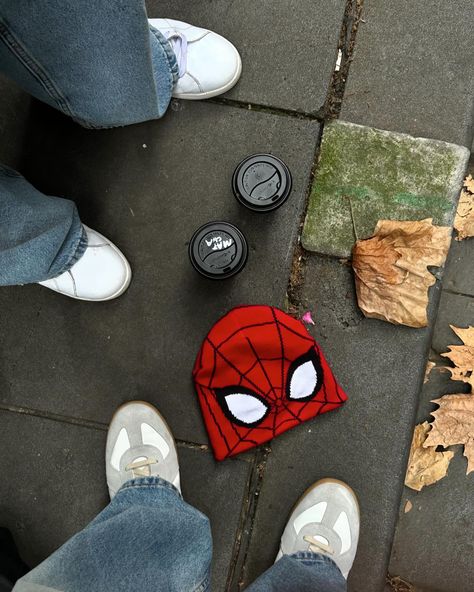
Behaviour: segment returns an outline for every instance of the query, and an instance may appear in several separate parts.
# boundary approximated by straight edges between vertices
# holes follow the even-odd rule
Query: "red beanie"
[[[320,348],[302,323],[277,308],[266,306],[244,306],[233,309],[215,324],[204,341],[196,360],[193,372],[193,376],[204,419],[216,459],[220,460],[235,455],[267,441],[281,433],[317,415],[337,408],[347,400],[347,396],[337,383]]]

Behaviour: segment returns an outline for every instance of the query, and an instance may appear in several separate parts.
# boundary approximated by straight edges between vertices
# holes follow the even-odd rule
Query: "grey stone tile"
[[[466,476],[466,461],[459,447],[450,465],[447,476],[436,484],[425,488],[420,492],[404,489],[397,528],[393,545],[390,567],[390,573],[398,575],[415,585],[417,590],[441,590],[445,592],[471,592],[474,575],[474,540],[472,528],[474,521],[474,505],[472,504],[473,474]],[[404,509],[407,500],[413,504],[412,510],[405,514]]]
[[[474,296],[474,239],[468,239],[461,241],[453,240],[451,247],[444,278],[444,288],[454,292]]]
[[[222,462],[216,462],[210,453],[180,447],[179,452],[182,474],[182,487],[184,499],[196,507],[210,518],[213,541],[212,588],[216,591],[224,591],[229,574],[230,566],[236,545],[240,539],[238,532],[242,504],[246,502],[247,490],[247,485],[250,469],[250,463],[240,459],[233,459]]]
[[[0,135],[1,139],[0,146],[0,163],[2,163],[15,168],[20,166],[24,136],[28,120],[31,98],[7,78],[0,74]]]
[[[430,401],[432,401],[444,395],[457,393],[468,392],[468,385],[450,379],[451,373],[444,368],[450,365],[449,360],[435,355],[429,356],[436,364],[429,374],[427,382],[423,386],[420,396],[416,418],[416,423],[421,423],[425,421],[430,421],[433,419],[430,414],[439,407]],[[454,344],[461,344],[455,335],[450,341]],[[446,345],[445,351],[448,350]]]
[[[326,125],[323,134],[317,173],[312,188],[302,236],[302,243],[305,249],[327,255],[349,257],[355,241],[372,236],[379,220],[422,220],[431,217],[436,225],[452,225],[469,153],[466,148],[434,140],[417,138],[404,134],[384,131],[338,120]]]
[[[348,394],[349,400],[340,410],[322,415],[274,440],[263,481],[250,548],[246,579],[251,581],[274,560],[283,527],[293,504],[309,485],[320,478],[331,476],[344,480],[355,489],[360,501],[362,515],[361,535],[357,557],[349,579],[349,591],[354,592],[380,592],[384,584],[393,532],[398,511],[400,494],[412,432],[413,421],[424,372],[431,328],[416,330],[364,318],[356,306],[351,268],[331,259],[310,257],[306,273],[303,308],[312,310],[316,324],[313,333],[321,345],[336,376]],[[431,318],[437,301],[437,286],[431,293]]]
[[[148,0],[149,17],[170,17],[214,30],[230,39],[241,52],[243,63],[243,74],[240,82],[227,96],[233,99],[276,107],[311,112],[317,112],[324,104],[336,61],[338,40],[343,18],[345,4],[344,0],[329,0],[315,3],[308,0],[276,0],[269,2],[212,0],[196,2],[184,0]]]
[[[0,421],[2,436],[2,480],[0,486],[0,524],[11,530],[24,560],[32,567],[43,560],[75,533],[84,527],[108,502],[103,460],[106,432],[32,416],[0,411]],[[249,463],[239,460],[216,463],[209,452],[180,447],[179,452],[184,498],[210,517],[213,534],[214,546],[213,581],[216,591],[224,589],[240,517],[241,505],[245,498]],[[227,495],[231,488],[233,495]]]
[[[318,131],[317,123],[210,104],[184,103],[160,121],[120,129],[100,131],[84,130],[49,108],[38,105],[27,143],[27,178],[47,194],[67,196],[77,201],[84,222],[114,240],[130,260],[135,275],[128,293],[105,305],[73,301],[35,285],[0,290],[2,316],[1,347],[4,353],[1,396],[2,402],[107,423],[118,404],[135,397],[156,403],[168,419],[178,439],[205,443],[206,437],[191,379],[191,370],[202,339],[219,316],[235,305],[245,303],[283,304],[294,242],[307,188]],[[243,209],[231,194],[231,178],[234,168],[244,156],[259,151],[271,151],[286,160],[294,175],[294,190],[288,202],[276,212],[264,216]],[[209,220],[226,219],[240,226],[249,241],[250,252],[248,266],[238,277],[222,282],[205,281],[190,267],[186,245],[196,228]]]
[[[389,0],[367,0],[364,4],[363,20],[358,31],[353,62],[350,68],[342,109],[341,117],[349,121],[375,127],[443,140],[470,147],[472,142],[472,124],[474,88],[474,55],[472,51],[470,24],[474,16],[474,6],[470,0],[449,3],[439,0],[428,2],[413,2],[406,0],[394,3]]]
[[[417,590],[442,590],[446,592],[466,592],[471,589],[474,576],[474,567],[471,560],[474,548],[474,539],[471,526],[474,521],[474,510],[471,503],[473,480],[473,475],[466,476],[467,461],[462,455],[462,446],[452,447],[455,452],[446,477],[434,485],[417,492],[404,487],[389,568],[390,574],[399,576],[415,585]],[[473,308],[469,306],[469,298],[443,292],[433,338],[433,351],[430,357],[436,364],[429,374],[427,382],[423,385],[416,417],[417,423],[433,419],[430,415],[438,406],[430,401],[447,394],[468,392],[468,385],[450,380],[450,373],[442,370],[443,366],[450,366],[450,361],[437,355],[448,351],[448,346],[462,343],[449,327],[449,322],[463,327],[474,322]],[[410,512],[404,513],[407,500],[414,506]]]
[[[452,345],[461,344],[459,339],[450,328],[451,325],[463,328],[474,325],[474,298],[472,297],[454,294],[443,291],[441,298],[436,325],[433,337],[432,348],[436,353],[441,354],[448,351],[447,346]]]
[[[462,241],[453,240],[451,247],[444,278],[444,288],[451,291],[474,296],[474,239],[470,238]],[[468,168],[468,173],[474,176],[474,158],[473,149],[471,149],[471,157]]]
[[[78,531],[85,527],[109,502],[104,469],[104,456],[106,432],[0,410],[2,453],[1,465],[3,477],[0,486],[0,524],[11,530],[23,559],[31,568],[39,563]]]

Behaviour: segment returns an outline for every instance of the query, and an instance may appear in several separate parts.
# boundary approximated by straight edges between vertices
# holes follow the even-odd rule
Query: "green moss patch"
[[[302,238],[304,249],[341,257],[349,256],[355,240],[371,236],[379,219],[415,220],[432,217],[435,223],[441,225],[452,225],[457,199],[469,153],[466,148],[442,142],[384,131],[335,120],[325,126],[318,170],[312,190]]]

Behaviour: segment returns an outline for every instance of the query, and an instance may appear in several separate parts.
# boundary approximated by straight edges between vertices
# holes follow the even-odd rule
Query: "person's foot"
[[[55,278],[40,282],[39,284],[62,294],[79,300],[96,301],[106,301],[119,297],[128,287],[131,280],[131,270],[127,260],[118,248],[104,236],[84,225],[88,240],[88,245],[82,257],[67,271]]]
[[[236,48],[225,38],[213,32],[171,19],[148,19],[151,26],[160,31],[169,41],[176,55],[179,67],[179,78],[173,90],[173,97],[182,99],[197,100],[210,98],[224,93],[231,89],[239,80],[242,69],[241,58]]]
[[[181,492],[179,466],[176,445],[170,430],[161,414],[149,403],[138,401],[132,401],[121,406],[115,413],[110,424],[107,438],[106,451],[106,472],[110,498],[112,499],[120,488],[128,481],[135,478],[157,476],[171,483]]]
[[[335,562],[346,579],[354,561],[358,543],[360,520],[359,508],[356,496],[352,489],[344,483],[335,479],[324,479],[314,484],[302,497],[295,506],[282,536],[277,561],[284,555],[290,555],[298,552],[310,551],[314,553],[327,555]]]

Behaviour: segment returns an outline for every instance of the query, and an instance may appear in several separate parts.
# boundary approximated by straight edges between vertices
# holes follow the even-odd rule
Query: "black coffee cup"
[[[203,276],[210,279],[226,279],[240,272],[246,264],[248,253],[248,247],[246,239],[240,230],[230,223],[219,221],[206,223],[194,233],[189,245],[189,257],[194,268]]]
[[[236,168],[233,175],[232,184],[234,195],[242,205],[256,212],[267,212],[279,208],[289,197],[292,187],[292,176],[286,164],[278,158],[270,154],[255,154],[244,159]]]

